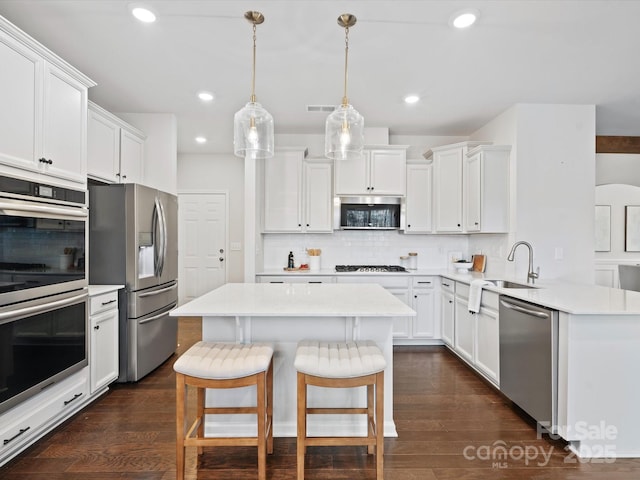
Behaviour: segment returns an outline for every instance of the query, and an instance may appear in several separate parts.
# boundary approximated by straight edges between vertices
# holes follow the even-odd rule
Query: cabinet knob
[[[94,325],[94,330],[99,330],[100,329],[100,325],[96,325],[95,327]]]
[[[311,225],[307,223],[306,226],[307,227],[309,227]]]
[[[456,225],[459,227],[461,227],[461,224],[459,223]]]
[[[298,226],[299,227],[301,227],[303,225],[299,223]]]
[[[128,177],[125,175],[123,175],[122,178],[125,179]]]
[[[224,257],[219,257],[219,261],[222,262],[224,261]]]
[[[411,228],[411,227],[410,223],[408,226],[407,224],[407,228]]]
[[[475,226],[479,225],[479,222],[474,222],[474,225],[477,225]]]

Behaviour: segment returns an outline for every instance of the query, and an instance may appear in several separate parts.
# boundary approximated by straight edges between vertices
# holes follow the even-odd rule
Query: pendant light
[[[260,104],[256,102],[255,89],[256,47],[256,26],[264,22],[264,17],[260,12],[248,11],[243,15],[253,26],[253,57],[251,94],[250,101],[234,115],[234,154],[243,158],[248,155],[252,158],[268,158],[274,156],[274,130],[273,117]]]
[[[361,157],[364,144],[364,117],[349,104],[347,95],[349,28],[355,25],[356,17],[351,14],[343,14],[338,17],[337,23],[345,29],[345,57],[344,80],[344,94],[341,104],[327,117],[325,129],[325,156],[332,159],[341,160],[357,159]]]

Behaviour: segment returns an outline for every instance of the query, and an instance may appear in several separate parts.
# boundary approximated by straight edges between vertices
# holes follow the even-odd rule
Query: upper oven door
[[[30,299],[85,287],[87,282],[85,255],[88,212],[84,206],[67,206],[7,198],[0,198],[0,306]]]

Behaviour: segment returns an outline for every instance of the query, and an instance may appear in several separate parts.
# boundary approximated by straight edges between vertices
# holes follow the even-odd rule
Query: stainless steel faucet
[[[535,279],[539,277],[539,274],[533,270],[533,250],[532,245],[525,241],[518,241],[513,245],[509,254],[507,258],[508,261],[514,261],[514,256],[516,248],[520,245],[524,245],[528,248],[529,254],[528,260],[529,260],[528,270],[527,277],[527,283],[535,283]]]

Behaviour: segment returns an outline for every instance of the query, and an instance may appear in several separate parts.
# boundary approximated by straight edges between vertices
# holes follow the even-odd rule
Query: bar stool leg
[[[375,409],[374,385],[370,383],[367,387],[367,435],[370,440],[374,439],[376,423],[375,412],[374,407]],[[375,454],[375,445],[371,444],[367,446],[367,454]]]
[[[185,460],[185,452],[184,439],[186,435],[187,426],[186,423],[186,404],[185,400],[186,392],[186,388],[184,374],[176,373],[176,457],[176,480],[184,480]]]
[[[375,388],[376,398],[376,418],[375,422],[376,436],[376,478],[379,480],[383,480],[383,466],[384,444],[384,371],[376,373],[376,384]]]
[[[257,376],[257,429],[258,438],[257,442],[258,456],[258,480],[266,480],[266,406],[265,400],[266,392],[266,383],[265,385],[266,375],[264,371]]]
[[[305,375],[298,372],[297,375],[297,480],[304,480],[305,456],[306,447],[305,442],[306,435],[307,392],[305,379]]]
[[[266,397],[267,407],[267,426],[268,430],[267,447],[267,453],[272,455],[273,451],[273,359],[269,365],[267,373],[267,393]]]

